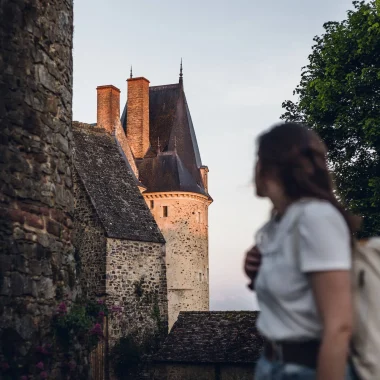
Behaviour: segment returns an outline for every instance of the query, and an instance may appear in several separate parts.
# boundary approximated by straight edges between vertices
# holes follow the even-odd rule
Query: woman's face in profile
[[[265,188],[266,188],[262,173],[260,160],[261,159],[257,158],[255,169],[254,177],[256,190],[256,195],[259,197],[266,197],[266,193]]]

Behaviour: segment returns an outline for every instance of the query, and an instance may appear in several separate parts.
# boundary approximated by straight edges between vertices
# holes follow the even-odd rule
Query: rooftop
[[[234,363],[253,364],[258,360],[263,343],[263,340],[256,328],[256,322],[259,312],[255,311],[216,311],[212,312],[180,312],[179,316],[161,349],[154,359],[158,362],[195,363]]]
[[[74,122],[73,126],[74,156],[74,164],[105,230],[108,237],[113,238],[162,243],[165,241],[137,186],[135,178],[128,162],[117,145],[115,137],[110,135],[104,130],[92,125]]]
[[[150,147],[143,160],[136,160],[140,175],[141,182],[146,185],[148,192],[171,191],[182,191],[199,193],[208,196],[203,183],[199,169],[202,164],[194,128],[182,83],[149,87],[149,131]],[[127,127],[127,107],[125,106],[121,119],[125,131]],[[164,152],[166,159],[161,157]],[[165,176],[167,181],[162,180]]]

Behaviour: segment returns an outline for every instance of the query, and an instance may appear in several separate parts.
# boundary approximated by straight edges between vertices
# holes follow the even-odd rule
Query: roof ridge
[[[155,91],[157,90],[161,90],[173,88],[179,88],[179,84],[177,83],[173,84],[169,84],[163,85],[151,86],[150,85],[149,90]]]

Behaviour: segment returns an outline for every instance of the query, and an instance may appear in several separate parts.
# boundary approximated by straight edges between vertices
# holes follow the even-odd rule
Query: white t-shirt
[[[259,231],[256,237],[256,243],[262,255],[262,262],[255,285],[259,306],[261,311],[258,322],[258,329],[266,337],[275,341],[298,341],[321,338],[322,332],[322,326],[307,273],[334,270],[349,270],[351,266],[351,254],[349,229],[341,213],[333,206],[329,202],[316,200],[294,202],[279,221],[271,220]]]

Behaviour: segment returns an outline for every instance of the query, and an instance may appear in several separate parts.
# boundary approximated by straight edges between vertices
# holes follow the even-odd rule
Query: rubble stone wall
[[[172,193],[143,193],[145,200],[166,240],[166,257],[168,292],[169,324],[170,330],[176,320],[180,311],[209,311],[209,269],[208,246],[208,212],[209,200],[205,197],[190,193]]]
[[[16,1],[12,0],[0,0],[0,7],[0,115],[0,339],[0,362],[26,357],[35,350],[36,345],[51,341],[51,320],[63,294],[67,294],[67,301],[70,305],[73,296],[77,291],[76,268],[71,238],[73,223],[73,190],[71,160],[72,72],[73,0],[51,0],[48,7],[45,1],[39,0]],[[55,357],[52,362],[52,378],[60,379],[60,366],[54,364]],[[77,369],[76,378],[80,378],[79,372],[85,370],[81,364]]]
[[[107,238],[107,278],[106,282],[107,292],[107,301],[110,306],[119,306],[122,310],[119,316],[110,320],[109,327],[110,340],[114,341],[120,337],[132,334],[141,340],[154,334],[167,332],[167,292],[165,258],[165,245],[157,243],[122,240]]]
[[[100,220],[80,178],[76,170],[74,170],[74,189],[75,203],[73,243],[75,247],[79,279],[83,296],[93,299],[96,297],[102,297],[105,293],[106,255],[106,241],[105,232]]]

